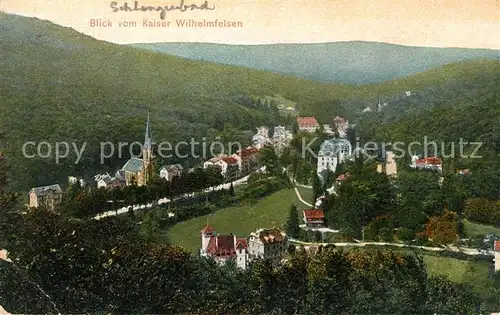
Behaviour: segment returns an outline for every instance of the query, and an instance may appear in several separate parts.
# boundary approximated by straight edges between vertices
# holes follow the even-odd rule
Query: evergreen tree
[[[312,183],[313,191],[313,202],[315,202],[320,196],[324,194],[323,184],[322,184],[321,180],[317,174],[314,170],[312,175],[313,177]]]
[[[2,195],[5,191],[7,183],[7,167],[5,159],[5,158],[0,151],[0,195]]]
[[[290,210],[286,225],[286,231],[287,235],[293,238],[297,238],[300,232],[299,222],[300,224],[297,208],[295,204],[291,204],[293,205],[290,208]]]

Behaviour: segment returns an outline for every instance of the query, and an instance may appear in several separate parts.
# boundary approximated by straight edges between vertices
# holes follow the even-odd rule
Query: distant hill
[[[380,82],[408,76],[450,63],[481,58],[494,59],[500,59],[500,50],[451,48],[411,47],[384,43],[353,41],[345,42],[310,44],[235,45],[196,43],[149,43],[133,44],[132,46],[150,50],[194,60],[204,60],[224,64],[240,66],[284,74],[288,74],[307,79],[328,82],[359,84]]]
[[[144,140],[144,129],[147,110],[151,113],[153,139],[158,142],[169,141],[174,145],[181,141],[222,138],[226,141],[248,141],[256,126],[289,123],[293,117],[283,117],[274,106],[253,102],[252,99],[268,99],[277,95],[277,100],[289,100],[301,115],[316,115],[320,123],[331,123],[332,116],[343,115],[352,120],[375,116],[362,113],[363,107],[376,105],[379,99],[389,105],[382,110],[385,117],[381,123],[388,123],[436,107],[462,107],[472,100],[480,104],[498,91],[499,61],[483,60],[459,62],[401,79],[359,86],[318,82],[256,70],[201,61],[194,61],[127,46],[100,41],[67,28],[42,20],[0,13],[0,151],[6,156],[11,169],[11,187],[19,190],[58,182],[64,184],[68,175],[88,177],[98,172],[113,171],[122,166],[128,149],[120,159],[117,154],[102,165],[99,160],[100,142],[131,142]],[[75,154],[56,165],[53,154],[47,158],[23,158],[22,145],[28,141],[45,141],[53,144],[64,141],[75,142],[80,148],[85,141],[87,145],[81,163],[74,164]],[[177,162],[196,165],[197,160],[183,160]],[[411,98],[404,95],[409,89],[412,93]]]

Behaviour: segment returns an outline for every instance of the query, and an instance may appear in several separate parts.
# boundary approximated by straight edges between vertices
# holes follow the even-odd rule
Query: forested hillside
[[[68,174],[89,177],[97,172],[117,170],[127,157],[109,159],[101,166],[99,159],[99,143],[109,141],[114,143],[142,141],[147,110],[151,112],[154,141],[169,141],[174,143],[207,137],[208,141],[219,136],[226,141],[248,141],[252,133],[258,125],[288,124],[293,118],[280,115],[277,108],[261,100],[278,95],[294,102],[301,115],[316,115],[320,123],[331,123],[332,116],[343,115],[354,121],[359,117],[360,135],[372,135],[374,122],[379,125],[437,106],[466,106],[473,102],[482,107],[483,100],[494,98],[498,84],[499,62],[483,60],[457,63],[406,78],[377,84],[358,86],[321,83],[254,70],[200,61],[193,61],[96,40],[72,30],[45,21],[1,13],[0,26],[0,77],[0,112],[0,150],[9,162],[11,175],[11,188],[18,190],[56,182],[64,183]],[[78,148],[87,143],[83,157],[78,164],[74,164],[76,156],[72,153],[56,165],[53,154],[47,158],[23,158],[21,148],[28,141],[46,141],[54,146],[56,142],[75,142]],[[387,116],[381,119],[374,113],[360,113],[365,106],[378,104],[378,100],[389,103],[380,114]],[[406,90],[411,90],[413,96],[405,97]],[[489,116],[483,118],[490,123],[495,121]]]
[[[379,82],[401,78],[451,63],[479,58],[500,59],[500,50],[483,49],[415,47],[373,42],[351,41],[330,43],[251,45],[232,45],[201,43],[139,43],[132,46],[195,60],[203,60],[284,74],[288,74],[307,79],[320,81],[353,84],[363,84]]]

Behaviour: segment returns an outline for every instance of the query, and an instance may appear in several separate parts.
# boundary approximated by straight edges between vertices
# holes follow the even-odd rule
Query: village
[[[290,244],[299,244],[278,227],[261,227],[247,237],[217,233],[216,228],[207,222],[206,226],[200,227],[201,245],[199,255],[213,258],[219,263],[224,263],[230,260],[236,261],[238,266],[245,269],[252,260],[258,258],[266,258],[276,262],[282,261],[285,257]],[[231,188],[235,185],[245,184],[249,175],[256,172],[265,172],[265,167],[259,159],[259,152],[269,146],[277,153],[288,147],[294,136],[292,132],[283,126],[275,126],[271,137],[267,127],[261,125],[252,139],[252,145],[231,155],[221,154],[204,161],[200,168],[220,174],[221,180],[217,186],[207,188],[206,191]],[[157,168],[153,151],[151,128],[151,122],[148,116],[142,153],[142,158],[132,157],[112,177],[109,173],[95,175],[93,188],[109,191],[120,190],[127,186],[147,186],[155,175],[163,181],[171,183],[188,173],[195,172],[194,168],[186,170],[179,164],[164,165]],[[330,175],[336,172],[338,166],[354,160],[366,152],[361,148],[353,149],[353,145],[347,138],[348,129],[352,127],[345,118],[337,116],[332,119],[333,125],[320,125],[314,117],[305,117],[297,116],[296,120],[297,132],[308,134],[322,133],[326,138],[321,144],[317,156],[316,174],[323,184]],[[311,208],[302,211],[302,222],[300,229],[324,232],[340,232],[327,227],[323,204],[328,198],[324,195],[319,196],[313,204],[306,203],[296,189],[297,197]],[[29,207],[44,207],[55,210],[63,198],[64,192],[59,184],[33,188],[29,194]],[[409,166],[416,170],[423,170],[441,173],[443,168],[442,160],[435,156],[421,157],[413,155]],[[377,172],[382,173],[393,179],[399,175],[395,155],[391,150],[385,153],[385,159],[377,164]],[[97,219],[111,215],[116,215],[136,210],[150,208],[155,205],[169,204],[170,199],[163,198],[145,205],[130,205],[114,211],[98,214]],[[349,171],[338,175],[325,193],[334,195],[341,184],[351,176]],[[500,270],[500,241],[496,240],[492,253],[495,257],[495,270]],[[69,176],[68,185],[88,186],[84,180]],[[459,175],[468,175],[470,170],[456,170]],[[465,249],[466,253],[474,255],[483,252]],[[449,250],[460,252],[465,251],[450,247]],[[442,185],[444,177],[440,177],[438,184]],[[430,246],[428,250],[439,250]]]

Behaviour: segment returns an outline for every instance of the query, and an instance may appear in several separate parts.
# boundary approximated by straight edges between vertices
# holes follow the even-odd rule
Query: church
[[[125,165],[123,166],[121,171],[125,174],[126,185],[133,185],[142,186],[146,185],[150,181],[151,177],[155,170],[154,165],[154,158],[153,154],[151,128],[149,113],[148,114],[146,125],[145,138],[142,150],[142,159],[137,157],[133,157],[129,159]]]

